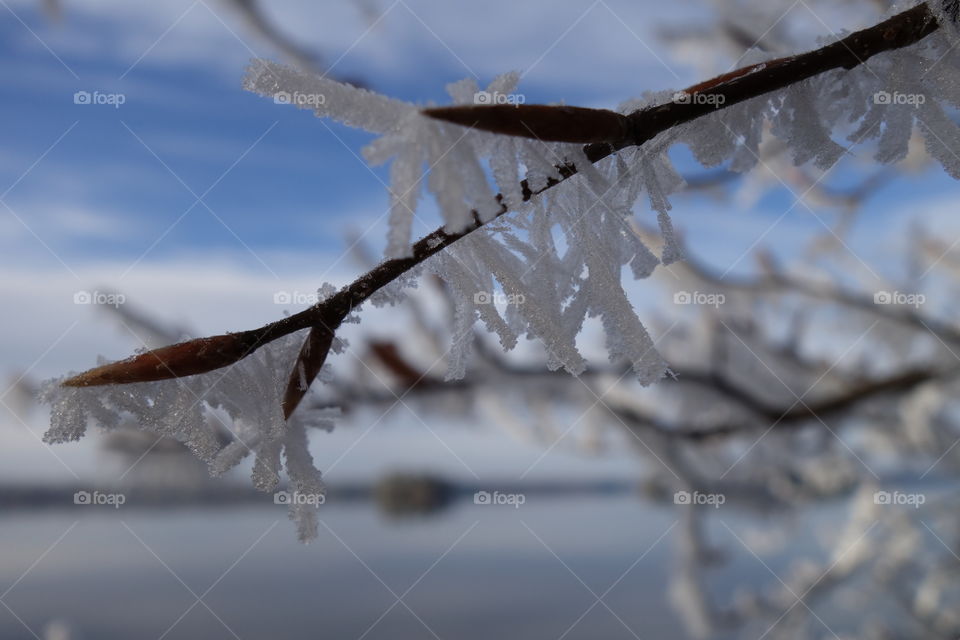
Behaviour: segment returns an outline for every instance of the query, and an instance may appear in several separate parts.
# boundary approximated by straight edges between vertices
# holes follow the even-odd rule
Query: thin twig
[[[93,369],[63,382],[69,386],[87,386],[167,379],[206,372],[228,366],[270,342],[303,329],[312,329],[290,380],[291,388],[283,405],[286,416],[292,413],[323,363],[330,340],[346,316],[383,287],[485,224],[475,214],[473,223],[458,233],[449,233],[440,228],[415,243],[410,257],[385,260],[326,300],[303,311],[257,329],[205,338],[158,349],[126,360]],[[588,123],[592,119],[585,112],[596,111],[594,119],[604,131],[578,131],[568,137],[573,140],[598,139],[605,141],[585,145],[584,154],[593,164],[628,146],[641,145],[663,131],[716,111],[783,88],[834,69],[852,69],[877,54],[914,44],[939,28],[935,17],[924,3],[821,48],[805,53],[746,67],[691,86],[683,93],[722,96],[711,100],[675,101],[642,109],[625,116],[602,110],[566,109],[566,116]],[[529,125],[536,132],[541,125],[528,114],[545,113],[546,107],[519,109],[513,107],[491,106],[483,108],[465,107],[461,124],[517,135]],[[560,177],[533,191],[525,180],[520,183],[524,202],[578,173],[571,163],[556,167]],[[455,108],[425,113],[453,120],[460,117]],[[501,208],[494,219],[508,212],[500,195]],[[623,133],[618,140],[612,140],[611,130]],[[555,114],[547,116],[556,122]]]

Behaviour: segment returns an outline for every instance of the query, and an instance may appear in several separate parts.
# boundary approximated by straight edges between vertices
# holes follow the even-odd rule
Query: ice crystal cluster
[[[681,258],[669,217],[667,195],[684,185],[665,152],[677,135],[668,132],[640,147],[624,150],[608,161],[591,164],[579,144],[557,143],[500,135],[446,123],[423,115],[416,105],[394,100],[267,61],[255,60],[248,71],[245,88],[267,96],[308,96],[292,103],[313,109],[317,114],[380,134],[363,152],[373,166],[389,162],[391,207],[387,256],[410,256],[412,241],[410,230],[424,189],[434,197],[447,232],[457,233],[474,224],[474,215],[487,225],[426,262],[423,267],[444,279],[457,296],[455,340],[449,361],[448,379],[464,375],[475,320],[482,320],[508,350],[523,336],[542,342],[551,368],[580,374],[587,364],[576,348],[576,338],[587,315],[602,318],[611,359],[628,359],[642,383],[651,383],[668,372],[620,285],[620,270],[625,264],[637,278],[647,277],[660,262],[667,264]],[[666,243],[659,258],[646,246],[633,229],[633,205],[645,190],[655,211]],[[576,166],[579,176],[524,202],[521,180],[535,193],[560,175],[556,166],[568,163]],[[447,86],[453,104],[473,104],[480,87],[470,78]],[[520,75],[509,72],[498,77],[484,90],[489,94],[511,94]],[[490,301],[502,290],[508,303],[503,314]],[[672,94],[667,92],[625,106],[630,110]],[[502,209],[497,193],[511,213],[492,224]]]
[[[644,279],[657,267],[683,258],[670,221],[668,195],[684,187],[667,154],[672,145],[685,144],[705,167],[723,166],[740,173],[756,166],[761,135],[766,131],[786,142],[795,163],[827,170],[847,152],[846,145],[876,139],[876,161],[889,164],[905,157],[913,131],[920,131],[928,151],[952,177],[960,178],[960,132],[946,111],[960,106],[960,54],[954,29],[942,29],[909,48],[880,54],[851,70],[832,71],[715,112],[662,133],[638,147],[629,147],[591,165],[580,146],[494,134],[431,119],[415,105],[267,61],[254,60],[244,81],[245,89],[379,135],[363,152],[372,166],[389,163],[391,207],[387,257],[410,256],[412,222],[422,211],[425,190],[435,199],[445,230],[458,233],[479,221],[487,224],[420,265],[411,276],[426,271],[445,279],[456,299],[454,342],[448,360],[448,378],[464,376],[472,343],[472,328],[479,319],[510,350],[522,336],[542,343],[550,367],[578,374],[587,366],[575,343],[586,318],[600,318],[611,360],[629,362],[640,382],[648,385],[670,372],[622,289],[622,272]],[[302,422],[284,422],[279,404],[301,335],[273,343],[226,370],[174,381],[80,390],[49,386],[49,399],[56,409],[47,441],[77,440],[91,419],[110,429],[130,414],[146,429],[182,440],[220,474],[253,450],[255,454],[254,484],[268,491],[277,485],[283,456],[292,483],[306,491],[320,491],[320,474],[313,467]],[[661,230],[663,247],[646,247],[635,230],[637,203],[649,203]],[[480,88],[470,78],[447,86],[453,104],[472,104]],[[223,444],[202,414],[213,407],[228,415],[232,436]],[[624,103],[618,110],[625,113],[677,99],[675,91],[665,91]],[[521,180],[535,193],[559,175],[556,166],[567,163],[578,168],[575,176],[525,201]],[[507,95],[516,90],[518,73],[498,76],[484,91]],[[299,512],[302,536],[310,537],[310,518]],[[508,305],[488,304],[497,291],[505,295]],[[396,290],[380,292],[379,301],[397,299]],[[753,52],[742,62],[763,63],[763,55]],[[391,290],[409,285],[414,278],[404,277]]]
[[[282,469],[287,472],[289,492],[311,497],[324,495],[324,486],[308,448],[306,428],[332,429],[336,411],[315,411],[288,421],[284,420],[281,404],[288,377],[305,334],[300,332],[278,340],[228,368],[173,380],[98,387],[63,387],[58,380],[48,382],[43,389],[43,399],[52,406],[51,425],[43,439],[49,443],[80,440],[91,421],[108,430],[128,427],[131,419],[136,422],[135,426],[161,437],[169,436],[185,444],[195,456],[206,463],[213,477],[224,474],[250,455],[254,456],[252,482],[257,489],[268,493],[278,489]],[[290,518],[296,522],[301,540],[308,541],[316,536],[316,499],[289,501]]]

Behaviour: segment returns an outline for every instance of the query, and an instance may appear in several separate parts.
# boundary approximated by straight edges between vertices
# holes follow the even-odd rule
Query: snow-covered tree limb
[[[673,101],[637,110],[624,118],[630,123],[628,133],[619,139],[588,145],[582,150],[586,160],[594,164],[626,146],[642,144],[668,129],[834,69],[852,69],[877,54],[914,44],[938,28],[937,20],[926,4],[921,4],[868,29],[863,30],[809,53],[752,65],[690,87],[681,93],[722,96],[723,100]],[[346,316],[380,289],[495,218],[508,212],[507,205],[501,204],[499,211],[486,221],[480,220],[478,211],[469,211],[473,220],[460,231],[452,233],[440,228],[416,242],[410,256],[386,260],[325,301],[289,317],[257,329],[196,340],[155,350],[131,359],[99,367],[64,381],[66,386],[87,386],[167,379],[218,369],[237,361],[269,342],[303,329],[316,327],[325,332],[335,331]],[[522,124],[528,111],[511,106],[488,106],[425,110],[428,115],[495,132],[508,127],[510,135],[523,135],[524,127],[503,124],[502,120],[513,112]],[[526,179],[520,182],[524,202],[578,173],[576,164],[568,163],[555,167],[560,177],[548,179],[545,185],[534,190]],[[530,122],[531,136],[546,140],[581,139],[591,134],[582,132],[563,136],[554,122],[549,129],[540,129],[535,116]],[[504,196],[498,193],[496,200],[502,204]]]
[[[831,137],[836,131],[855,126],[850,141],[879,136],[878,161],[888,163],[904,158],[915,126],[925,135],[928,151],[952,176],[960,178],[960,133],[944,109],[960,105],[953,4],[919,4],[874,26],[834,40],[808,53],[773,59],[752,51],[749,65],[677,92],[664,91],[622,104],[617,111],[547,106],[476,106],[476,95],[510,94],[519,76],[505,73],[482,92],[472,80],[447,86],[455,106],[427,109],[270,62],[254,61],[244,82],[247,89],[288,103],[380,135],[363,151],[370,164],[391,163],[391,212],[387,259],[338,291],[326,284],[316,305],[257,329],[203,338],[148,351],[128,359],[103,365],[49,386],[46,395],[55,408],[47,441],[74,440],[83,435],[90,417],[109,428],[119,423],[121,413],[141,417],[146,428],[180,439],[220,473],[255,452],[255,485],[268,490],[276,485],[283,451],[304,486],[319,488],[319,472],[313,477],[301,425],[291,418],[315,379],[324,375],[328,353],[345,349],[336,332],[366,302],[392,305],[420,274],[433,274],[445,282],[454,300],[454,346],[448,359],[448,378],[462,377],[478,319],[510,350],[523,335],[543,343],[548,369],[580,374],[587,367],[575,341],[587,317],[600,317],[611,361],[626,362],[641,384],[651,384],[671,371],[633,310],[619,279],[625,265],[638,280],[684,257],[669,216],[668,195],[684,185],[666,154],[673,144],[686,144],[704,167],[726,163],[733,172],[744,172],[757,165],[759,142],[765,127],[784,142],[798,165],[810,162],[822,170],[830,167],[847,151]],[[643,191],[656,214],[664,247],[657,256],[630,224],[633,207]],[[413,244],[409,233],[423,184],[436,199],[444,225]],[[235,421],[235,441],[221,448],[200,418],[204,405],[225,410]],[[923,380],[891,378],[863,391],[868,395],[911,387]],[[481,300],[499,286],[514,301],[504,312]],[[924,96],[921,102],[877,100],[883,94]]]

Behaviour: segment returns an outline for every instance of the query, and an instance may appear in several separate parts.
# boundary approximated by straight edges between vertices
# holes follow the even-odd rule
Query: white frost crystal
[[[221,475],[250,455],[254,454],[253,483],[259,491],[275,491],[280,479],[282,453],[285,459],[292,490],[314,494],[322,493],[319,471],[313,467],[302,425],[298,420],[285,421],[281,404],[289,375],[306,334],[300,332],[275,341],[228,367],[202,374],[165,381],[91,387],[63,387],[60,379],[49,381],[42,391],[43,399],[52,406],[50,427],[43,439],[49,443],[77,440],[82,437],[91,421],[108,430],[119,427],[124,418],[134,418],[139,428],[160,436],[169,436],[183,442],[200,459],[207,463],[212,475]],[[303,537],[308,538],[317,511],[291,505],[291,516],[297,519]],[[329,429],[329,416],[321,416],[320,424],[309,425]]]

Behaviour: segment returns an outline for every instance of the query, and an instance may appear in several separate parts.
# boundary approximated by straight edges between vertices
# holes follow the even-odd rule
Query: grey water
[[[140,638],[280,639],[312,637],[405,639],[410,638],[688,638],[679,613],[671,606],[669,587],[677,558],[680,513],[673,504],[654,504],[630,494],[531,497],[521,506],[480,504],[461,499],[437,514],[398,518],[376,510],[368,500],[324,504],[317,539],[309,545],[299,544],[284,507],[271,505],[131,509],[102,508],[8,511],[0,521],[0,637],[6,640],[57,638],[57,627],[70,628],[70,638],[97,640]],[[754,518],[719,509],[708,528],[711,539],[739,553],[737,561],[724,568],[712,588],[722,599],[733,583],[759,587],[777,580],[770,572],[784,572],[790,557],[764,557],[762,563],[744,550],[731,531],[742,537]]]

